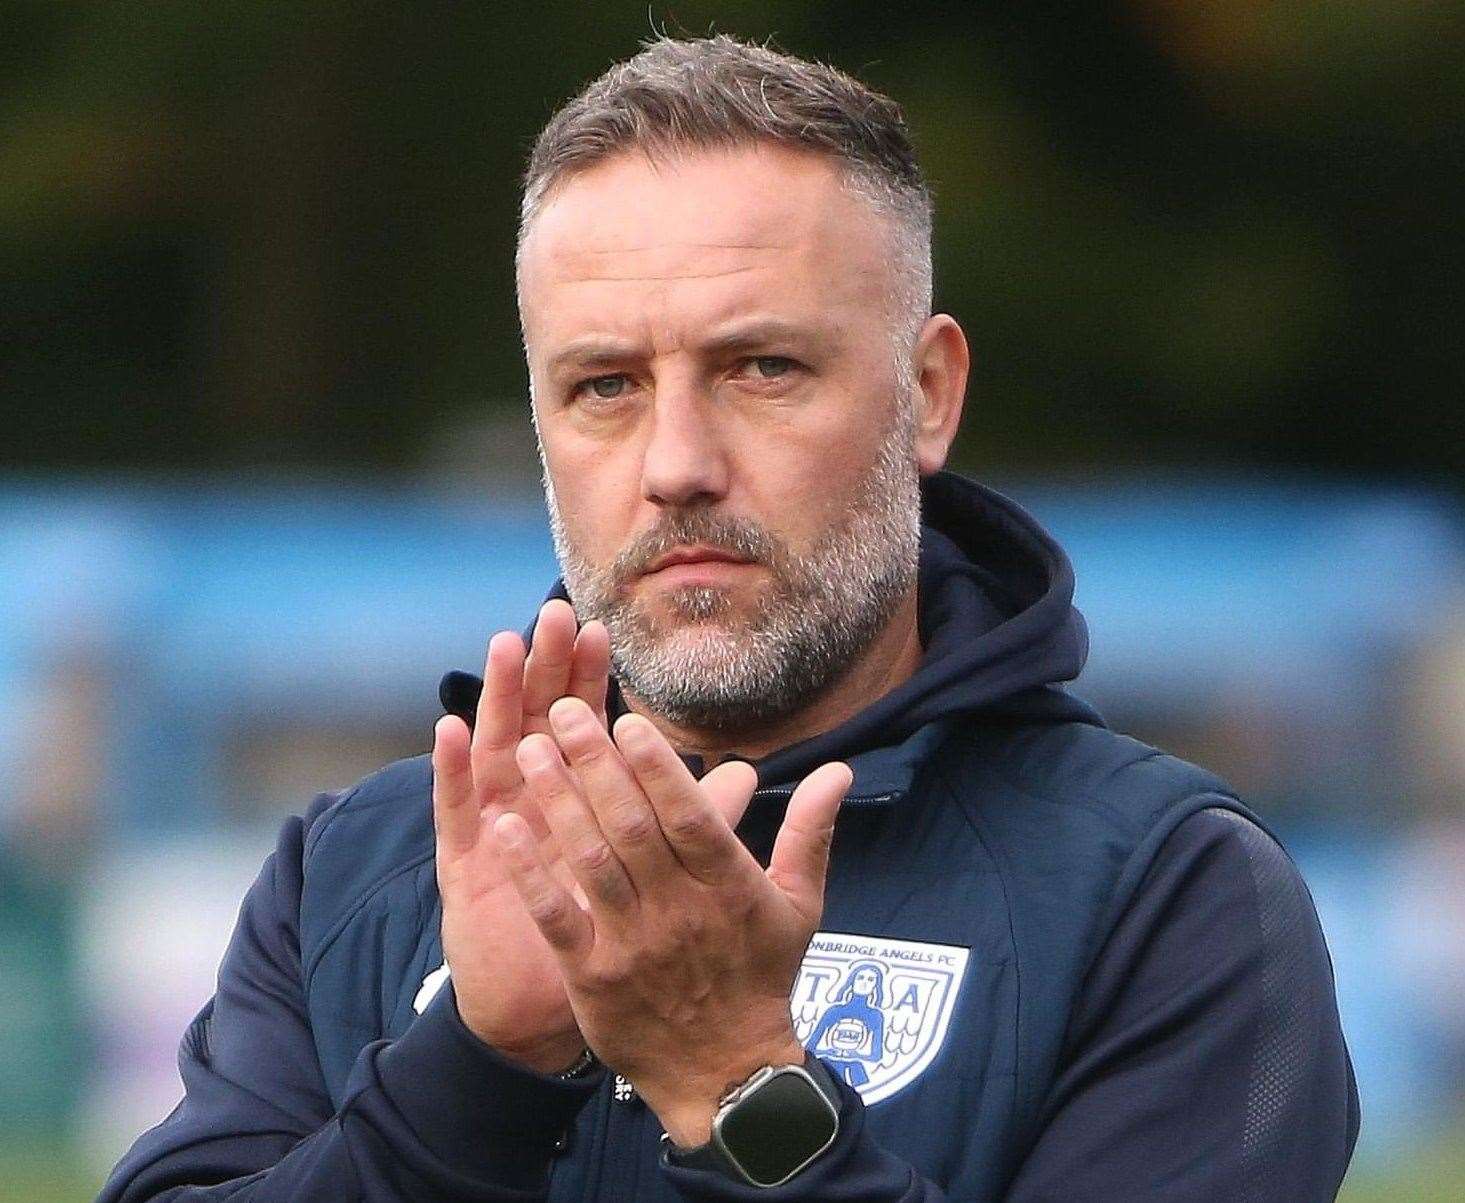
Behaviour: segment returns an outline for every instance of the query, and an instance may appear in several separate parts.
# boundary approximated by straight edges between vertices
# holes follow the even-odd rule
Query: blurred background
[[[390,759],[427,749],[441,671],[477,666],[493,629],[524,624],[554,575],[528,422],[511,276],[517,178],[533,135],[559,102],[657,28],[764,39],[851,70],[903,103],[938,197],[937,302],[966,326],[977,360],[957,467],[1017,496],[1059,535],[1074,559],[1094,652],[1079,688],[1117,725],[1222,772],[1283,835],[1308,877],[1329,937],[1365,1120],[1345,1200],[1458,1199],[1465,1174],[1465,289],[1465,9],[1432,0],[1135,0],[1081,5],[848,0],[421,5],[0,0],[0,1199],[85,1200],[129,1141],[176,1101],[175,1042],[206,997],[238,903],[283,816]]]

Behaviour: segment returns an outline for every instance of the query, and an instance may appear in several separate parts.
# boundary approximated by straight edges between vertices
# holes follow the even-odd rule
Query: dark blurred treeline
[[[966,324],[978,359],[961,456],[973,468],[1076,471],[1204,463],[1279,465],[1460,480],[1465,464],[1461,280],[1465,273],[1465,11],[1426,0],[1130,0],[1126,3],[877,3],[859,0],[490,4],[0,0],[0,465],[11,468],[289,466],[413,473],[429,465],[455,433],[522,406],[523,377],[511,274],[517,179],[530,140],[557,103],[651,32],[724,30],[838,63],[904,103],[938,194],[938,300]]]

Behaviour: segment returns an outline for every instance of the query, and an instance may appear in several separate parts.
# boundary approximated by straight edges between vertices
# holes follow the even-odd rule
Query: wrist
[[[736,1182],[761,1188],[779,1187],[802,1173],[833,1148],[840,1134],[843,1097],[839,1086],[813,1054],[806,1054],[803,1065],[761,1068],[730,1094],[717,1111],[709,1142],[692,1148],[680,1148],[663,1136],[662,1163],[674,1173],[681,1169],[711,1172]]]
[[[671,1142],[678,1148],[688,1149],[706,1144],[711,1137],[712,1125],[723,1100],[762,1068],[803,1064],[806,1053],[795,1037],[790,1036],[788,1040],[770,1049],[741,1058],[727,1070],[703,1075],[689,1093],[686,1089],[690,1082],[679,1083],[684,1088],[675,1095],[658,1100],[654,1090],[649,1094],[637,1084],[644,1100],[656,1115]]]
[[[578,1029],[535,1037],[510,1039],[496,1033],[491,1026],[477,1022],[460,1008],[460,1016],[464,1025],[475,1037],[510,1061],[534,1072],[550,1076],[556,1076],[572,1068],[579,1062],[587,1047]]]
[[[577,1031],[539,1041],[522,1044],[507,1043],[494,1045],[505,1057],[535,1072],[550,1076],[560,1076],[568,1073],[581,1064],[587,1047],[583,1039]]]

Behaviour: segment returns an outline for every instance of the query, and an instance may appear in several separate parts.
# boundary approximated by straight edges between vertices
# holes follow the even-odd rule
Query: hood
[[[920,636],[924,652],[919,668],[910,678],[835,729],[772,754],[757,764],[761,783],[793,782],[826,761],[851,757],[870,748],[897,746],[928,725],[963,718],[1016,722],[1103,722],[1090,706],[1059,687],[1079,675],[1088,654],[1087,626],[1072,602],[1075,576],[1065,552],[1028,512],[1006,496],[948,471],[922,481],[922,538],[918,590]]]
[[[922,535],[918,590],[922,661],[913,676],[835,729],[770,754],[756,764],[763,787],[797,781],[820,764],[902,744],[923,728],[964,718],[1011,722],[1103,722],[1090,706],[1059,687],[1080,673],[1088,653],[1087,625],[1072,603],[1074,576],[1065,552],[1021,506],[998,492],[946,471],[922,481]],[[440,690],[444,707],[471,720],[482,680],[468,673],[448,673]],[[561,580],[550,596],[566,597]]]

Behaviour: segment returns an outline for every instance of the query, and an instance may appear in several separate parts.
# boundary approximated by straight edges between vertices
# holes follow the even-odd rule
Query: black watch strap
[[[592,1050],[587,1045],[573,1062],[567,1068],[552,1075],[555,1079],[568,1081],[577,1080],[587,1077],[595,1070],[600,1067],[601,1063]]]
[[[837,1137],[842,1096],[829,1071],[810,1053],[801,1066],[769,1067],[758,1071],[725,1099],[714,1121],[712,1140],[693,1149],[681,1149],[665,1137],[667,1162],[675,1166],[712,1171],[737,1182],[760,1187],[778,1186],[800,1173],[831,1147]]]

